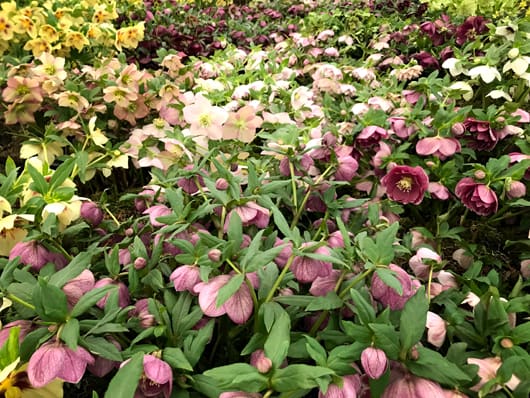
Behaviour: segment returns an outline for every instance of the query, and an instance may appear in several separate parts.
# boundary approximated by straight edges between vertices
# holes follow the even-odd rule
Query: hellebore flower
[[[155,227],[161,227],[167,225],[157,220],[158,217],[161,217],[169,215],[173,212],[171,209],[164,205],[154,205],[142,212],[144,213],[141,214],[149,214],[149,217],[151,225]]]
[[[341,272],[338,270],[332,270],[330,274],[326,276],[319,276],[314,279],[312,283],[311,287],[309,291],[311,295],[316,296],[326,296],[329,292],[333,291],[339,279]]]
[[[383,128],[378,126],[371,125],[364,128],[359,135],[355,139],[358,144],[362,147],[366,148],[376,144],[382,139],[385,139],[389,137],[389,134],[387,130]]]
[[[18,337],[20,344],[27,334],[31,332],[34,328],[33,322],[28,320],[18,320],[9,323],[3,326],[0,330],[0,347],[2,347],[9,337],[11,328],[15,327],[19,327],[19,333]]]
[[[200,276],[200,272],[199,267],[190,265],[182,265],[175,269],[170,275],[170,279],[173,283],[176,291],[188,291],[193,293],[194,287],[201,281]]]
[[[439,348],[444,344],[446,333],[446,324],[444,320],[440,316],[428,310],[427,315],[426,327],[427,329],[427,338],[428,342]]]
[[[437,253],[428,248],[423,247],[418,249],[416,254],[409,259],[409,265],[413,271],[416,276],[421,279],[427,279],[430,271],[431,265],[425,263],[424,259],[431,260],[437,263],[441,263],[442,259]]]
[[[94,375],[101,378],[105,377],[109,373],[116,368],[119,368],[120,364],[120,361],[115,361],[96,355],[94,363],[88,365],[87,370]],[[109,339],[112,344],[121,352],[121,347],[119,343],[111,337]]]
[[[96,203],[89,201],[91,202],[82,202],[80,210],[81,217],[87,221],[90,225],[94,227],[98,225],[102,222],[104,215],[102,210]]]
[[[406,204],[411,203],[416,205],[420,204],[428,187],[429,179],[424,170],[418,166],[414,167],[406,166],[395,166],[381,179],[381,183],[386,190],[387,196],[394,201]]]
[[[461,147],[460,143],[457,139],[453,138],[439,137],[426,137],[418,141],[416,145],[416,152],[420,155],[424,156],[431,155],[435,156],[443,160],[448,157],[453,155],[456,153],[461,151]]]
[[[466,177],[458,182],[455,189],[455,193],[465,206],[477,214],[483,216],[487,216],[495,213],[498,208],[498,200],[494,191],[485,184],[475,182],[472,178]]]
[[[135,398],[160,397],[169,398],[172,392],[173,374],[170,365],[153,355],[144,355],[143,362],[143,373],[139,383],[135,394]]]
[[[393,379],[384,392],[381,398],[445,398],[444,392],[439,384],[430,380],[417,377],[409,373],[405,373],[399,372],[399,375]]]
[[[236,207],[229,212],[226,220],[224,228],[225,232],[227,232],[231,216],[235,212],[239,215],[243,226],[255,225],[259,228],[266,228],[269,223],[270,214],[269,210],[261,206],[254,202],[247,202],[246,204]]]
[[[234,322],[238,324],[244,324],[251,316],[253,309],[253,303],[249,287],[246,282],[243,282],[237,291],[227,300],[221,306],[217,306],[217,299],[220,289],[230,281],[233,275],[220,275],[211,279],[207,282],[200,282],[194,287],[194,292],[199,295],[199,305],[204,314],[211,317],[217,317],[226,314]],[[246,276],[255,288],[259,284],[255,273],[249,273]]]
[[[318,398],[356,398],[361,387],[361,381],[359,375],[347,375],[342,377],[342,385],[336,384],[330,384],[325,394],[321,392],[323,391],[319,391]]]
[[[95,283],[95,279],[93,273],[89,270],[85,269],[76,277],[72,279],[64,285],[62,289],[66,296],[69,308],[73,308],[75,305],[84,294],[94,289]]]
[[[53,263],[56,267],[56,269],[63,268],[68,263],[62,254],[51,252],[41,245],[36,241],[29,241],[25,242],[19,242],[13,247],[9,255],[10,260],[18,256],[20,257],[20,263],[26,265],[30,265],[33,270],[38,271],[48,263]]]
[[[135,308],[129,312],[129,316],[132,317],[138,318],[141,327],[145,329],[155,325],[156,321],[154,316],[149,311],[148,303],[148,299],[139,299],[135,304]]]
[[[116,281],[110,278],[103,278],[95,283],[94,288],[98,288],[109,284],[118,285],[118,305],[123,308],[129,305],[130,299],[129,292],[127,287],[124,283]],[[99,308],[104,308],[109,297],[111,293],[107,293],[104,297],[99,300],[96,304]]]
[[[463,122],[463,126],[468,134],[465,136],[468,141],[468,145],[472,148],[478,150],[484,150],[488,151],[493,149],[496,145],[499,139],[498,133],[492,129],[490,123],[487,121],[479,120],[472,118],[468,118]]]
[[[61,343],[55,341],[51,341],[44,344],[34,352],[30,359],[27,371],[30,382],[33,387],[40,387],[44,386],[56,378],[63,380],[70,383],[78,383],[84,375],[87,365],[94,363],[94,359],[87,350],[79,346],[74,350]]]
[[[250,360],[250,364],[256,368],[260,373],[267,373],[272,367],[272,362],[270,358],[266,357],[264,350],[260,349],[258,349],[251,354]]]
[[[480,381],[474,386],[470,388],[474,391],[479,391],[484,385],[497,377],[497,372],[502,365],[502,361],[500,357],[491,357],[482,359],[476,358],[468,358],[467,360],[468,364],[478,365],[478,370],[477,374],[480,378]],[[520,382],[520,381],[516,376],[512,376],[506,384],[506,386],[512,390],[516,388]],[[493,392],[501,389],[501,385],[497,385],[492,388],[491,392]]]
[[[296,256],[292,263],[291,269],[295,277],[299,282],[304,283],[313,282],[318,277],[328,277],[332,272],[332,263],[320,260],[301,255],[303,256]],[[331,253],[329,249],[325,246],[320,246],[313,253],[329,256]],[[302,244],[302,248],[310,246],[315,243],[307,242]]]
[[[372,278],[371,291],[373,297],[385,306],[389,306],[393,310],[402,310],[409,298],[413,296],[415,291],[411,277],[400,267],[394,264],[390,264],[388,268],[396,273],[396,277],[400,283],[402,288],[402,294],[399,294],[396,290],[385,284],[377,274],[374,274]]]
[[[511,199],[524,197],[526,194],[526,188],[525,184],[519,181],[511,181],[508,185],[506,192],[507,197]]]
[[[388,360],[386,355],[384,351],[380,349],[373,347],[367,347],[362,351],[361,356],[361,363],[366,374],[372,379],[378,379],[383,375],[387,368],[388,364]]]

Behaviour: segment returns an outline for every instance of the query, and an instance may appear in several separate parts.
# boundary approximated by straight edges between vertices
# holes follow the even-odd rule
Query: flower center
[[[206,114],[202,114],[199,118],[199,123],[201,127],[209,127],[211,123],[211,120],[210,115]]]
[[[403,177],[396,183],[396,187],[402,191],[406,192],[410,192],[412,188],[412,178],[410,177]]]

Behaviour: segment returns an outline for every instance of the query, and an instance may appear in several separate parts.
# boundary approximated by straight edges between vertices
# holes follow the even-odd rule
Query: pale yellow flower
[[[0,11],[0,40],[9,41],[13,39],[14,33],[14,26],[9,17],[5,12]]]
[[[28,159],[36,155],[42,162],[45,162],[49,165],[51,165],[57,157],[63,155],[63,148],[65,144],[57,141],[45,142],[41,142],[34,140],[22,144],[20,151],[20,159]]]
[[[63,381],[57,378],[41,388],[33,388],[30,386],[26,371],[27,367],[27,363],[17,369],[21,358],[17,358],[14,362],[8,365],[0,371],[0,396],[8,398],[63,398]]]
[[[51,44],[49,42],[42,38],[35,38],[35,39],[28,40],[24,46],[24,50],[29,51],[31,51],[34,57],[38,57],[43,53],[47,52],[51,52],[52,48]]]
[[[89,136],[92,141],[98,146],[103,147],[104,145],[108,140],[108,139],[100,129],[95,127],[96,117],[92,117],[90,120],[88,125],[89,129]]]
[[[59,34],[56,29],[52,26],[48,24],[44,24],[39,27],[38,35],[47,42],[52,43],[56,42],[59,38]]]
[[[81,112],[89,107],[89,103],[87,99],[79,94],[78,92],[72,91],[66,91],[61,93],[56,96],[59,106],[71,108],[77,111],[77,112]]]
[[[55,214],[56,217],[59,224],[58,226],[60,231],[64,231],[65,228],[80,217],[81,199],[80,201],[78,197],[74,196],[70,202],[56,202],[47,204],[43,209],[42,213],[42,217],[43,223],[51,214]]]
[[[67,47],[74,47],[77,51],[81,52],[85,46],[89,46],[90,44],[89,40],[81,32],[71,31],[66,32],[65,37],[62,42],[63,45]]]

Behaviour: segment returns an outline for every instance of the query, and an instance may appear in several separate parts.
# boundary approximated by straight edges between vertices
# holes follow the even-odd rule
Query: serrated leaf
[[[303,335],[306,340],[306,348],[308,353],[311,357],[316,363],[317,365],[322,366],[326,366],[327,362],[327,357],[326,350],[320,344],[317,340],[307,335]]]
[[[333,309],[341,308],[343,304],[343,300],[338,296],[336,292],[330,291],[324,296],[320,296],[316,297],[306,306],[305,310],[309,311],[332,310]]]
[[[162,359],[170,365],[174,369],[180,369],[189,371],[193,371],[193,368],[186,357],[181,349],[176,347],[167,347],[163,349],[162,355]]]
[[[354,311],[358,316],[362,324],[368,324],[374,321],[376,317],[375,311],[372,305],[365,299],[361,293],[356,290],[352,288],[350,291],[350,295],[353,301],[354,305]]]
[[[270,359],[274,367],[279,367],[285,358],[286,358],[290,343],[290,332],[291,324],[289,316],[285,310],[283,309],[275,311],[274,321],[270,329],[269,334],[264,344],[265,355]]]
[[[68,312],[67,300],[64,292],[57,287],[49,284],[42,279],[34,286],[32,296],[32,301],[35,307],[35,310],[40,317],[45,321],[58,322],[65,322]]]
[[[88,251],[84,251],[80,253],[72,259],[66,267],[58,271],[51,276],[49,280],[50,284],[59,288],[62,288],[65,284],[79,275],[84,270],[89,268],[91,259],[94,254],[101,252],[101,249],[96,248],[91,246]]]
[[[296,391],[302,389],[310,389],[318,386],[317,379],[324,377],[329,377],[334,374],[333,370],[324,367],[301,364],[294,364],[281,369],[277,369],[270,381],[273,389],[277,392],[283,392]]]

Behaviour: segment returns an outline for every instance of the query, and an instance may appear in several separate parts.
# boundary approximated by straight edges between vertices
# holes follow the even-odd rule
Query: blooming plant
[[[211,397],[527,397],[530,393],[529,206],[526,195],[530,177],[529,49],[530,22],[519,10],[495,8],[483,15],[444,14],[420,2],[410,2],[406,19],[393,11],[407,1],[304,1],[296,4],[274,3],[200,7],[163,1],[127,2],[96,1],[1,4],[0,33],[7,61],[0,66],[2,143],[6,142],[0,177],[0,396]],[[23,45],[42,37],[58,46],[23,56]],[[89,29],[104,28],[113,34],[92,37]],[[22,31],[23,16],[35,21]]]

